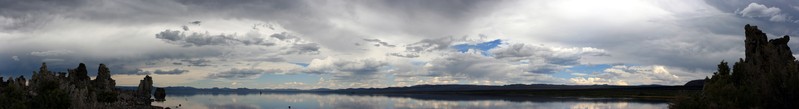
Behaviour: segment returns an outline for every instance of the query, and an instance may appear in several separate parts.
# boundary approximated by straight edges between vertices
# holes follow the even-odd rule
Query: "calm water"
[[[520,97],[498,97],[476,96],[429,95],[393,95],[387,96],[379,95],[352,95],[330,94],[256,94],[238,95],[234,94],[224,95],[213,95],[207,94],[175,96],[167,96],[167,101],[163,102],[154,102],[153,105],[174,108],[180,104],[182,109],[288,109],[288,105],[293,109],[660,109],[667,108],[667,102],[663,101],[652,101],[625,99],[598,99],[576,98],[542,98]]]

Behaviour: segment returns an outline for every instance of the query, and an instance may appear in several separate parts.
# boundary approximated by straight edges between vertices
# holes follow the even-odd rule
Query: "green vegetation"
[[[34,96],[29,104],[32,108],[43,109],[64,109],[69,108],[71,104],[70,103],[71,101],[68,92],[59,88],[60,83],[59,85],[58,81],[52,80],[39,80],[39,82],[38,87],[34,87],[37,89],[36,91],[38,95]]]
[[[703,91],[696,93],[684,93],[676,98],[669,107],[682,109],[691,108],[720,108],[727,109],[750,108],[787,108],[799,106],[797,103],[799,94],[799,76],[795,73],[767,73],[759,75],[755,72],[762,69],[747,69],[751,67],[746,67],[742,60],[734,64],[731,72],[726,62],[722,61],[718,66],[718,71],[713,74],[712,78],[706,79],[706,83]],[[787,72],[797,72],[796,65],[792,63],[791,67],[786,67]]]
[[[29,101],[28,96],[28,95],[20,86],[14,85],[10,85],[2,88],[0,95],[0,104],[4,104],[0,106],[0,108],[7,109],[24,109],[28,108]]]

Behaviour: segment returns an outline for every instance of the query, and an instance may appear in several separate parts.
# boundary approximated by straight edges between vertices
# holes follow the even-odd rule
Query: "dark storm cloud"
[[[382,46],[389,47],[396,47],[396,45],[388,44],[390,43],[382,41],[379,39],[363,39],[364,41],[378,43],[374,45],[377,46],[378,46],[378,47],[382,45]]]

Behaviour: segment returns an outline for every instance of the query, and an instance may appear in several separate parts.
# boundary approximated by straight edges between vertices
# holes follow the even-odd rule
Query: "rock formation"
[[[155,100],[158,101],[163,101],[165,100],[166,92],[165,94],[165,89],[163,88],[156,88],[154,95]]]
[[[80,63],[78,67],[75,69],[70,69],[68,70],[69,74],[69,76],[68,76],[72,82],[76,82],[85,81],[89,80],[91,78],[86,74],[88,74],[88,70],[87,72],[85,64],[81,63]]]
[[[103,64],[100,64],[99,68],[98,69],[98,74],[96,78],[92,81],[94,85],[94,87],[98,89],[98,90],[107,91],[111,91],[115,86],[115,80],[112,79],[111,76],[109,69]]]
[[[148,100],[151,98],[152,94],[151,94],[153,86],[151,85],[153,84],[152,79],[148,74],[143,80],[140,80],[140,84],[138,85],[137,92],[137,97],[140,98]],[[146,103],[149,105],[149,102]]]
[[[115,81],[111,78],[109,69],[104,65],[100,64],[98,75],[95,80],[91,80],[87,74],[85,65],[81,63],[76,69],[69,69],[69,76],[61,72],[57,74],[47,70],[47,64],[43,63],[38,72],[34,71],[30,80],[26,80],[23,75],[17,78],[9,78],[7,82],[0,82],[0,109],[24,109],[28,108],[39,109],[64,109],[68,108],[77,109],[142,109],[159,108],[150,105],[151,100],[147,99],[140,99],[134,91],[115,90]],[[145,78],[151,87],[152,81],[149,76]]]
[[[726,109],[749,108],[779,109],[799,107],[799,63],[796,59],[788,46],[789,36],[785,36],[776,39],[768,40],[766,34],[759,30],[757,26],[746,25],[744,28],[745,32],[745,59],[740,59],[732,65],[732,70],[723,60],[718,66],[718,71],[710,78],[705,80],[705,84],[701,93],[689,97],[685,97],[675,100],[670,107],[673,108],[722,108]]]

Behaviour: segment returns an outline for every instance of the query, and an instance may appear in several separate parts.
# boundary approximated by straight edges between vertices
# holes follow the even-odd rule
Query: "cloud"
[[[749,5],[742,10],[736,13],[740,14],[745,17],[764,17],[769,18],[769,21],[779,22],[790,21],[791,16],[785,15],[780,8],[774,7],[768,7],[768,6],[756,3],[750,3]]]
[[[313,43],[306,43],[304,44],[295,44],[288,49],[285,53],[286,54],[318,54],[320,49],[319,44]]]
[[[516,65],[504,61],[489,57],[486,57],[479,54],[471,53],[452,53],[444,57],[435,59],[425,65],[424,67],[427,71],[429,73],[428,76],[446,76],[463,77],[471,79],[495,79],[505,79],[510,76],[507,74],[516,74],[524,72]]]
[[[193,21],[188,23],[192,24],[199,25],[203,22],[199,21]]]
[[[362,39],[365,41],[370,42],[374,42],[377,44],[373,44],[378,47],[382,45],[382,46],[389,47],[396,47],[396,45],[392,45],[386,42],[384,42],[379,39]]]
[[[424,39],[420,41],[410,44],[406,45],[406,51],[411,52],[428,52],[436,50],[442,50],[449,49],[450,47],[453,43],[466,40],[466,37],[457,38],[451,37],[439,37],[441,38],[428,39]]]
[[[19,57],[17,56],[12,56],[11,58],[15,61],[19,61]]]
[[[107,65],[107,67],[111,70],[111,74],[114,75],[149,75],[153,73],[151,72],[142,70],[141,68],[134,68],[127,66],[124,64],[114,64],[110,65]],[[92,74],[91,72],[90,74]]]
[[[175,75],[182,74],[190,71],[186,70],[176,69],[178,68],[171,70],[159,70],[161,69],[153,71],[154,74],[160,74]]]
[[[682,84],[688,80],[676,75],[669,71],[666,66],[657,65],[639,66],[616,65],[609,68],[605,69],[601,72],[588,75],[584,75],[576,77],[570,79],[572,83],[579,84],[603,84],[626,85],[640,85],[659,84],[663,85],[678,84]],[[699,79],[697,78],[688,78],[691,79]]]
[[[183,62],[189,63],[189,66],[209,66],[208,62],[209,63],[212,61],[208,60],[202,58],[200,59],[193,60],[191,59],[187,59],[179,60]],[[182,64],[181,62],[180,64]]]
[[[570,81],[575,84],[582,85],[600,85],[604,84],[611,85],[629,85],[628,83],[623,80],[609,80],[601,78],[593,77],[577,77],[573,78],[570,78]]]
[[[742,16],[753,17],[768,17],[780,14],[781,11],[782,10],[776,7],[768,7],[764,5],[756,3],[750,3],[748,6],[739,12]]]
[[[420,56],[419,54],[411,53],[391,53],[387,54],[390,56],[394,56],[408,58],[415,58]]]
[[[489,51],[493,57],[500,59],[505,59],[513,61],[528,60],[541,60],[538,62],[560,65],[571,65],[580,64],[578,61],[584,56],[606,56],[610,55],[604,50],[590,47],[548,47],[540,45],[536,45],[520,44],[514,44],[504,45],[497,48]]]
[[[182,25],[181,28],[185,31],[189,31],[189,30],[188,26],[184,25]]]
[[[282,72],[281,70],[277,69],[264,70],[260,69],[243,69],[231,68],[230,70],[213,74],[207,76],[207,78],[212,79],[221,79],[219,78],[228,79],[253,79],[258,77],[262,74],[267,73]]]
[[[281,32],[283,33],[277,33],[270,35],[270,37],[275,38],[282,41],[296,42],[300,40],[300,38],[296,36],[291,35],[285,32]]]
[[[302,72],[313,74],[326,74],[333,75],[337,81],[348,82],[361,82],[381,78],[377,75],[386,70],[383,70],[390,65],[386,62],[380,61],[372,59],[356,59],[348,60],[330,57],[322,59],[313,59],[306,68]]]
[[[272,46],[276,44],[264,41],[264,39],[257,35],[249,35],[245,37],[241,37],[236,34],[226,34],[212,35],[208,33],[199,33],[195,32],[191,33],[187,33],[182,31],[176,31],[166,30],[156,34],[156,38],[161,39],[167,42],[174,44],[180,45],[184,47],[189,47],[198,46],[196,47],[213,45],[230,46],[239,44],[246,45],[251,45]]]
[[[248,60],[250,61],[259,61],[274,62],[285,62],[286,60],[285,58],[279,57],[267,57],[263,58],[258,58]]]
[[[30,55],[37,56],[45,57],[52,56],[57,56],[68,55],[74,53],[73,51],[69,50],[65,50],[61,49],[63,50],[57,50],[43,51],[39,51],[31,52]]]
[[[9,72],[19,75],[30,75],[29,70],[46,60],[53,69],[64,70],[79,62],[104,63],[118,66],[112,69],[114,74],[154,74],[149,63],[160,63],[159,69],[169,70],[184,65],[192,65],[182,74],[205,76],[213,71],[227,71],[231,68],[247,68],[258,65],[256,69],[283,68],[282,64],[304,63],[328,56],[353,63],[365,63],[354,59],[369,59],[387,64],[382,66],[364,66],[358,70],[349,70],[336,66],[319,75],[329,81],[342,80],[338,87],[376,87],[396,84],[385,79],[360,80],[356,82],[344,82],[351,78],[382,78],[386,75],[395,75],[397,80],[408,84],[439,83],[489,84],[510,83],[571,83],[571,78],[553,77],[553,73],[581,64],[607,64],[624,63],[634,66],[659,65],[681,80],[688,78],[701,78],[710,74],[719,60],[743,56],[741,25],[754,23],[769,28],[769,34],[796,34],[796,24],[776,23],[772,21],[791,21],[795,10],[784,6],[795,4],[791,1],[762,1],[748,9],[750,1],[691,1],[669,2],[647,1],[407,1],[353,1],[330,3],[318,3],[298,0],[284,1],[251,1],[231,2],[209,1],[107,1],[100,3],[78,0],[32,2],[0,1],[0,46],[0,56],[7,57],[17,56],[22,59],[12,64],[10,59],[0,67],[1,72]],[[582,78],[574,78],[585,83],[601,83],[616,84],[621,81],[631,84],[656,83],[670,79],[667,75],[647,81],[629,81],[634,78],[613,77],[610,72],[598,71],[598,74],[583,72]],[[487,71],[483,73],[460,71],[454,68],[472,68],[463,66],[478,66],[509,72]],[[475,46],[490,39],[501,39],[502,44],[487,50]],[[370,46],[378,44],[384,49],[366,49],[352,46],[353,42]],[[195,78],[189,85],[202,84],[198,87],[215,87]],[[459,36],[481,34],[478,40]],[[69,50],[73,53],[61,54],[47,51]],[[126,82],[135,85],[140,78]],[[165,31],[165,26],[178,27]],[[456,45],[469,45],[459,50]],[[166,82],[165,85],[186,85]],[[97,32],[78,32],[92,29]],[[362,72],[361,77],[352,72]],[[387,45],[399,46],[390,49]],[[713,7],[720,4],[729,6]],[[445,63],[458,63],[449,66]],[[679,82],[661,82],[679,84]]]

